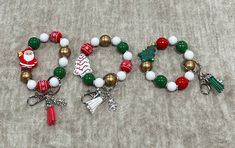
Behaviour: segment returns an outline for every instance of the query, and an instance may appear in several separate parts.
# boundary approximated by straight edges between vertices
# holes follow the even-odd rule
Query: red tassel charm
[[[47,122],[49,126],[57,124],[56,123],[56,113],[54,109],[54,105],[50,105],[48,106],[47,107]]]

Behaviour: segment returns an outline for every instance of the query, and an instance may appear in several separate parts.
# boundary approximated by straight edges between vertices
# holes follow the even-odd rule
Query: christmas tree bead
[[[189,80],[187,79],[183,76],[178,78],[177,78],[175,83],[178,85],[178,90],[181,90],[185,89],[188,85]]]
[[[53,31],[50,35],[50,39],[52,42],[59,43],[61,38],[62,38],[62,34],[61,33],[57,31]]]
[[[94,80],[95,80],[95,76],[91,73],[88,73],[86,74],[82,77],[83,83],[89,86],[90,85],[92,85]]]
[[[64,57],[63,56],[68,58],[69,56],[70,58],[71,53],[71,49],[68,47],[61,47],[59,51],[59,53],[60,57]]]
[[[152,71],[147,71],[146,74],[146,79],[150,81],[154,80],[156,78],[156,74]]]
[[[157,49],[164,50],[162,49],[166,49],[169,43],[167,39],[163,37],[161,37],[157,39],[156,43]]]
[[[128,51],[126,51],[123,55],[123,59],[127,60],[131,60],[132,58],[132,53]]]
[[[39,48],[40,46],[40,39],[39,39],[35,37],[31,37],[28,42],[28,46],[29,46],[33,49],[35,50]]]
[[[175,36],[172,36],[168,38],[168,41],[170,45],[175,45],[176,44],[178,40]]]
[[[85,43],[80,49],[82,53],[83,53],[87,56],[88,56],[92,53],[93,49],[93,46],[89,43]]]
[[[186,50],[186,52],[184,54],[184,58],[187,60],[192,60],[194,56],[194,53],[190,50]]]
[[[27,84],[27,88],[30,90],[34,90],[35,89],[37,84],[36,81],[29,79],[31,80],[28,80]]]
[[[186,72],[184,76],[186,76],[184,77],[190,81],[194,79],[194,73],[191,71],[187,71],[189,72]]]
[[[169,82],[169,84],[168,82],[166,86],[168,91],[172,92],[176,90],[178,86],[177,86],[175,82]]]
[[[109,46],[111,43],[111,37],[107,35],[102,35],[100,38],[100,46],[105,47]]]
[[[69,40],[65,38],[61,38],[60,42],[60,46],[63,47],[65,47],[69,45]]]
[[[68,59],[65,57],[63,57],[59,59],[59,65],[60,67],[64,67],[67,66],[68,63]]]
[[[117,82],[117,78],[116,74],[112,73],[110,73],[104,76],[105,85],[109,87],[114,86],[115,86]]]
[[[120,81],[122,81],[126,79],[126,72],[124,71],[121,71],[117,72],[117,79]]]
[[[150,45],[152,46],[149,46],[137,55],[140,57],[141,61],[147,61],[154,62],[154,58],[156,54],[156,46],[154,45]]]
[[[42,33],[39,38],[41,42],[46,43],[44,42],[48,42],[49,38],[49,35],[45,33]]]
[[[49,83],[47,80],[41,80],[37,82],[36,88],[38,92],[43,93],[44,93],[50,88]]]
[[[57,77],[53,77],[49,79],[49,85],[52,87],[58,87],[60,82],[59,83],[59,79]]]
[[[120,37],[115,36],[115,37],[112,38],[111,41],[114,46],[117,46],[121,41]]]
[[[93,82],[93,83],[95,86],[95,87],[99,88],[104,86],[105,81],[101,78],[96,78]]]
[[[54,76],[55,76],[61,79],[65,77],[66,73],[65,69],[62,67],[58,67],[54,69]]]
[[[152,62],[148,61],[142,61],[140,65],[140,70],[143,72],[150,71],[151,70],[153,66],[152,67]]]
[[[95,37],[94,36],[91,40],[91,45],[94,46],[98,46],[100,43],[99,38]]]
[[[158,75],[154,80],[153,83],[154,81],[155,86],[161,88],[165,88],[167,83],[167,78],[166,77],[162,75]]]
[[[176,45],[176,51],[180,53],[185,53],[185,52],[188,48],[188,46],[186,42],[184,41],[178,41]]]
[[[125,73],[129,73],[132,69],[133,66],[130,60],[123,60],[121,64],[120,63],[120,68],[121,70],[127,72]]]
[[[120,42],[117,46],[118,53],[119,52],[123,54],[129,49],[129,48],[128,44],[124,42]]]
[[[28,80],[31,79],[32,79],[32,73],[29,71],[22,71],[20,77],[22,82],[27,83]]]

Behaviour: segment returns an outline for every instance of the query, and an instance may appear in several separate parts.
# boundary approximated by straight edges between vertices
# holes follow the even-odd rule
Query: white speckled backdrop
[[[235,88],[235,57],[235,16],[235,0],[183,0],[179,1],[173,0],[89,0],[0,0],[0,40],[2,59],[1,57],[0,77],[0,147],[9,148],[13,147],[22,148],[66,147],[103,148],[196,148],[230,148],[235,147]],[[46,113],[43,103],[30,107],[26,105],[26,99],[32,94],[20,80],[20,71],[16,54],[21,49],[26,47],[29,37],[38,36],[44,32],[50,33],[54,29],[61,31],[70,41],[72,52],[67,70],[67,77],[62,81],[63,85],[59,95],[67,100],[68,106],[64,109],[57,108],[58,121],[56,126],[48,127],[46,123]],[[89,88],[82,84],[81,80],[72,74],[75,60],[79,53],[80,46],[94,36],[99,36],[103,34],[117,35],[127,42],[134,54],[134,69],[124,82],[118,84],[113,93],[119,105],[118,111],[114,113],[107,111],[107,104],[102,104],[94,115],[90,115],[80,101],[80,95]],[[212,73],[225,81],[225,92],[219,95],[213,94],[205,96],[200,93],[198,80],[193,81],[185,91],[170,93],[163,89],[156,89],[152,83],[145,80],[144,76],[138,69],[139,62],[137,55],[141,50],[160,36],[169,36],[174,34],[180,39],[186,40],[189,44],[190,49],[194,51],[196,59],[204,66],[204,70]],[[108,48],[96,48],[91,58],[92,64],[96,77],[101,77],[110,72],[117,72],[121,57],[112,46]],[[33,75],[36,80],[49,78],[57,64],[59,46],[49,43],[41,46],[36,52],[40,65],[33,71]],[[171,47],[166,50],[159,52],[153,70],[159,74],[165,74],[169,80],[174,80],[178,76],[183,74],[180,65],[182,57],[174,52]]]

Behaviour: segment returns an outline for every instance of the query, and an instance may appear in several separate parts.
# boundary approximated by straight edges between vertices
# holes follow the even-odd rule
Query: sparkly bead
[[[117,46],[121,41],[120,37],[114,36],[116,37],[113,37],[111,41],[114,46]]]
[[[28,46],[29,46],[33,49],[35,50],[39,48],[40,46],[40,39],[39,39],[35,37],[31,37],[28,42]]]
[[[188,85],[189,80],[188,80],[184,77],[183,76],[178,78],[177,78],[175,83],[178,85],[178,90],[181,90],[185,89]]]
[[[187,71],[189,72],[186,72],[184,76],[186,76],[184,77],[190,81],[194,79],[194,73],[191,71]]]
[[[60,46],[63,47],[65,47],[69,45],[69,40],[65,38],[61,38],[60,42]]]
[[[22,82],[27,83],[28,80],[31,79],[32,79],[32,73],[29,71],[22,71],[20,77]]]
[[[59,86],[59,82],[60,83],[58,78],[57,77],[53,77],[49,79],[49,84],[51,87],[55,87]]]
[[[169,84],[168,82],[166,86],[168,91],[172,92],[176,90],[178,86],[177,86],[175,82],[169,82]]]
[[[190,50],[186,50],[186,52],[184,54],[184,58],[187,60],[192,60],[194,56],[194,53]]]
[[[58,67],[54,69],[54,76],[55,76],[61,79],[65,77],[66,73],[65,69],[62,67]]]
[[[95,76],[91,73],[88,73],[86,74],[82,77],[83,83],[89,86],[92,85],[94,80],[95,80]]]
[[[61,57],[63,57],[64,56],[68,58],[69,56],[70,58],[71,53],[71,49],[68,47],[61,47],[59,51],[60,58]]]
[[[123,55],[123,59],[127,60],[131,60],[132,58],[132,53],[128,51],[126,51]]]
[[[53,31],[50,35],[50,39],[52,42],[59,43],[61,38],[62,38],[62,34],[61,33],[57,31]]]
[[[68,59],[65,57],[63,57],[59,59],[59,66],[63,67],[67,66],[68,62]]]
[[[150,81],[154,80],[156,78],[156,74],[152,71],[147,71],[146,74],[146,79]]]
[[[153,81],[156,87],[162,88],[166,87],[167,82],[167,78],[166,77],[162,75],[158,75],[154,80],[155,81]]]
[[[185,69],[185,70],[189,71],[190,70],[194,70],[196,65],[195,61],[191,60],[186,60],[183,64],[183,65]]]
[[[109,87],[114,86],[115,86],[117,82],[117,78],[116,74],[112,73],[110,73],[104,76],[105,85]]]
[[[44,42],[48,42],[49,38],[49,35],[45,33],[42,33],[39,38],[41,42],[46,43]]]
[[[88,56],[92,53],[93,49],[93,46],[89,43],[84,43],[86,44],[82,45],[81,49],[80,47],[81,52],[85,54],[87,56]]]
[[[184,41],[178,41],[176,45],[176,51],[180,53],[185,53],[185,52],[188,48],[188,46],[186,42]]]
[[[152,67],[152,62],[148,61],[142,61],[140,65],[140,70],[143,72],[150,71],[151,70],[153,66]]]
[[[93,82],[94,85],[96,85],[94,86],[98,88],[103,87],[103,86],[105,82],[102,78],[96,78]]]
[[[124,71],[121,71],[117,72],[117,79],[120,81],[122,81],[126,79],[126,72]]]
[[[35,89],[37,84],[36,81],[32,80],[28,80],[27,84],[27,88],[30,90],[34,90]]]
[[[48,81],[46,80],[40,80],[39,82],[38,80],[36,87],[37,91],[41,93],[45,93],[49,88],[50,87]]]
[[[100,46],[105,47],[109,46],[111,44],[111,40],[110,36],[106,35],[102,35],[100,38]]]
[[[124,42],[120,42],[117,46],[118,53],[119,52],[123,54],[129,49],[129,48],[128,44]]]
[[[121,64],[120,63],[120,68],[121,70],[126,72],[129,73],[132,69],[133,66],[130,60],[123,60]]]
[[[168,41],[170,45],[175,45],[176,44],[178,40],[175,36],[172,36],[168,38]]]
[[[98,46],[100,42],[99,39],[100,38],[94,37],[91,39],[91,45],[94,46]]]
[[[161,37],[157,39],[156,43],[157,49],[164,50],[162,49],[166,49],[169,43],[167,39],[163,37]]]

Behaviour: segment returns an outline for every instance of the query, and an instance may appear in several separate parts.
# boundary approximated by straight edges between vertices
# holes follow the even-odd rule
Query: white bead
[[[91,44],[94,46],[98,46],[100,42],[99,39],[100,38],[94,37],[91,39]]]
[[[63,39],[60,39],[60,45],[61,47],[65,47],[69,45],[69,40],[65,38],[61,38]]]
[[[194,56],[194,53],[190,50],[186,50],[186,52],[184,54],[184,58],[188,60],[192,60]]]
[[[175,45],[176,44],[178,40],[177,39],[175,36],[172,36],[168,38],[169,44],[171,45]]]
[[[45,33],[42,33],[39,38],[41,42],[47,42],[49,39],[49,35]]]
[[[116,36],[112,38],[111,41],[114,46],[117,46],[121,41],[122,40],[118,37]]]
[[[52,77],[51,79],[50,77],[49,84],[51,87],[55,87],[59,86],[59,82],[58,78],[54,77]]]
[[[63,57],[59,59],[59,64],[62,68],[63,67],[67,66],[68,62],[68,59],[65,57]]]
[[[94,86],[98,88],[103,87],[103,86],[105,82],[102,78],[96,78],[93,82],[94,85],[96,85]]]
[[[189,71],[185,73],[185,78],[189,80],[190,81],[194,79],[194,73],[191,71]]]
[[[175,82],[169,82],[169,84],[168,82],[166,86],[169,92],[170,90],[172,92],[176,90],[178,86],[177,86]]]
[[[126,78],[126,72],[122,71],[118,71],[120,72],[117,72],[117,79],[121,81],[125,80]]]
[[[146,79],[150,81],[154,80],[156,78],[156,74],[152,71],[147,71],[146,74]]]
[[[34,90],[37,84],[36,81],[32,80],[28,80],[27,84],[27,88],[30,90]]]
[[[123,54],[123,58],[126,60],[131,60],[132,58],[132,53],[128,51],[127,51]]]

